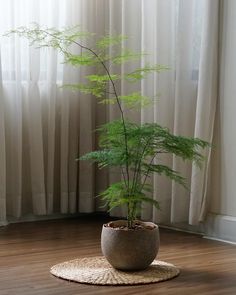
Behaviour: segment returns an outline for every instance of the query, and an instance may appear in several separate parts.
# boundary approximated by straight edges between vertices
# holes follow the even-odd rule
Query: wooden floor
[[[170,281],[154,284],[138,286],[118,287],[93,286],[65,281],[54,277],[49,273],[49,269],[53,264],[80,257],[100,255],[100,229],[103,221],[82,218],[75,220],[48,221],[31,223],[13,224],[0,229],[0,295],[49,295],[104,294],[120,295],[137,294],[163,294],[188,295],[197,294],[218,295],[236,294],[236,246],[204,239],[199,236],[161,229],[161,246],[158,259],[173,263],[181,269],[180,276]]]

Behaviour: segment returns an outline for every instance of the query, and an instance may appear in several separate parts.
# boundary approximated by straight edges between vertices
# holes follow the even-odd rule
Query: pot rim
[[[119,231],[134,231],[134,229],[126,229],[128,228],[123,229],[119,227],[115,227],[107,226],[108,224],[112,223],[119,226],[127,226],[127,220],[123,219],[119,219],[121,220],[117,220],[106,222],[108,223],[103,224],[103,228],[105,229],[109,229]],[[159,228],[157,224],[154,223],[149,221],[145,221],[135,220],[134,222],[139,225],[143,226],[143,228],[139,229],[139,231],[144,230],[155,230]]]

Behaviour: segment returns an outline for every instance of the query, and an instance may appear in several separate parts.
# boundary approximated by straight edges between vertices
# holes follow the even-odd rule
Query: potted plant
[[[40,47],[53,47],[64,54],[66,63],[76,67],[84,66],[91,67],[94,72],[86,76],[87,83],[80,83],[64,86],[73,89],[77,89],[84,93],[91,94],[97,98],[99,103],[106,104],[116,104],[120,113],[120,119],[108,122],[97,129],[99,136],[99,149],[82,156],[79,160],[90,160],[96,163],[100,169],[107,167],[114,167],[120,171],[122,181],[110,184],[105,191],[100,193],[100,197],[104,200],[110,211],[117,206],[126,206],[126,219],[110,222],[103,225],[101,243],[103,254],[114,267],[123,270],[136,270],[145,269],[156,257],[159,246],[158,226],[151,222],[143,222],[138,220],[141,210],[142,203],[148,202],[159,209],[159,202],[150,197],[151,186],[147,184],[147,179],[151,174],[156,173],[163,175],[185,187],[184,179],[179,173],[158,161],[158,155],[166,153],[200,164],[203,160],[200,150],[210,145],[201,139],[174,135],[166,128],[154,123],[146,123],[138,124],[128,119],[125,113],[127,109],[144,107],[152,102],[152,98],[143,95],[139,92],[127,93],[119,93],[117,86],[118,81],[123,80],[129,83],[134,83],[146,78],[146,76],[154,72],[158,73],[168,68],[162,65],[146,65],[140,68],[136,68],[122,75],[110,69],[110,64],[119,65],[139,59],[143,55],[127,49],[120,49],[125,37],[120,35],[116,36],[106,35],[94,41],[92,45],[85,45],[96,38],[92,35],[81,31],[76,28],[62,30],[50,29],[43,29],[36,25],[31,28],[22,27],[10,32],[26,37],[33,43]],[[80,54],[73,54],[71,49],[72,44],[80,47]]]

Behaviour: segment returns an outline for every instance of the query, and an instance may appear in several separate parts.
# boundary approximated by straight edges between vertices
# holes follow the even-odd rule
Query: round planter
[[[102,252],[108,261],[114,268],[127,271],[141,270],[147,268],[153,261],[156,257],[159,247],[159,230],[157,225],[153,223],[149,222],[143,222],[139,221],[135,222],[145,226],[139,229],[135,229],[119,228],[123,226],[126,226],[127,222],[123,220],[112,221],[114,227],[110,227],[106,225],[103,225],[101,237],[101,244]]]

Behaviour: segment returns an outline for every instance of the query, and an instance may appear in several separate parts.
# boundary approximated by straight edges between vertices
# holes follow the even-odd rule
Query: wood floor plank
[[[81,257],[101,255],[100,244],[100,233],[103,220],[81,218],[76,219],[13,224],[0,229],[0,295],[70,295],[83,294],[87,295],[100,294],[124,295],[139,294],[147,295],[160,294],[190,295],[194,294],[209,295],[236,295],[236,246],[204,239],[197,235],[190,234],[161,229],[161,245],[158,259],[173,263],[181,269],[181,276],[169,281],[155,284],[136,286],[124,286],[116,287],[94,286],[69,282],[53,277],[49,272],[50,266],[63,261]]]

